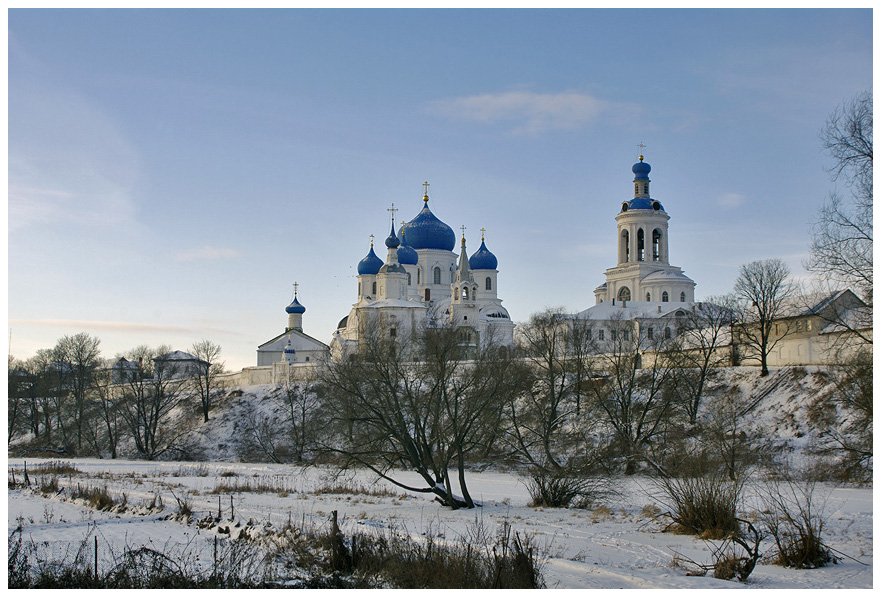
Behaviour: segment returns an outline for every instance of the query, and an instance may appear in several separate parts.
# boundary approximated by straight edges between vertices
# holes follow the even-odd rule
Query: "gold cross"
[[[296,281],[293,285],[295,293],[295,299],[297,296],[298,288],[298,284]]]
[[[392,206],[386,210],[391,213],[392,223],[394,223],[395,213],[395,212],[399,211],[395,206],[393,202],[392,201],[391,205]]]
[[[374,246],[374,238],[375,238],[373,234],[372,234],[369,235],[371,248],[372,247]]]
[[[639,158],[641,162],[644,158],[644,150],[647,146],[643,143],[642,142],[638,145],[639,151]]]
[[[462,233],[462,237],[463,239],[465,238],[465,234],[466,226],[464,225],[462,225],[461,228]]]
[[[481,238],[482,242],[485,241],[485,234],[486,230],[484,226],[480,229],[481,233]]]

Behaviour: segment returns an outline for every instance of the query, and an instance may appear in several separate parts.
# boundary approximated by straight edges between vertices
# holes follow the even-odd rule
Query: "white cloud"
[[[237,250],[228,248],[206,245],[201,247],[177,253],[174,258],[180,262],[212,261],[237,258],[240,254]]]
[[[538,133],[551,130],[572,130],[581,128],[612,108],[612,104],[582,93],[568,92],[554,94],[523,91],[508,91],[499,93],[491,93],[441,100],[432,103],[430,107],[432,111],[452,119],[463,120],[489,124],[503,122],[514,124],[514,132],[523,133]]]
[[[721,207],[727,209],[734,209],[746,203],[748,199],[743,195],[738,193],[731,192],[723,194],[717,198],[717,204]]]

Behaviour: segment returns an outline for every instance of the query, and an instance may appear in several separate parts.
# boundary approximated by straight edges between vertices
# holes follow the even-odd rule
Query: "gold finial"
[[[485,234],[486,230],[485,227],[481,227],[480,232],[481,230],[481,241],[484,242],[485,240]]]
[[[374,246],[374,238],[375,238],[373,234],[370,234],[369,236],[370,240],[370,244],[371,248]]]
[[[428,190],[430,185],[428,181],[427,180],[423,182],[424,192],[423,201],[427,203],[429,199],[429,197]]]
[[[644,150],[647,146],[643,143],[642,142],[638,145],[639,151],[639,159],[641,163],[644,159]]]

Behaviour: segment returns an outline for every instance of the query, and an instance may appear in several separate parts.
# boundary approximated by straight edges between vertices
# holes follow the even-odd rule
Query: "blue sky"
[[[65,334],[86,331],[100,337],[108,358],[140,344],[186,347],[205,337],[221,344],[229,367],[254,365],[257,345],[283,331],[293,281],[299,281],[305,331],[326,342],[356,297],[355,266],[368,250],[369,234],[385,238],[391,201],[408,220],[421,209],[422,180],[431,181],[431,210],[454,229],[466,225],[469,253],[479,246],[479,228],[487,227],[487,244],[499,259],[499,293],[516,322],[550,305],[578,311],[594,304],[592,292],[616,259],[614,215],[631,194],[632,166],[640,141],[652,166],[652,193],[670,213],[670,259],[696,281],[698,299],[730,290],[741,263],[779,256],[800,276],[816,212],[833,186],[817,133],[835,106],[872,86],[872,15],[870,10],[57,10],[9,11],[9,322],[12,354],[23,359]]]

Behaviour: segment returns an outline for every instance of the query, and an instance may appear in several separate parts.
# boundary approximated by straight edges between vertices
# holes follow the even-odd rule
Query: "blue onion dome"
[[[664,212],[665,211],[662,204],[658,201],[649,197],[639,197],[623,202],[621,212],[633,209],[647,210]]]
[[[414,249],[435,249],[452,251],[456,244],[456,236],[452,229],[433,214],[427,205],[427,194],[424,198],[425,204],[419,214],[408,223],[401,228],[405,230],[408,244]]]
[[[418,255],[414,249],[410,246],[405,234],[405,232],[402,225],[400,236],[401,236],[401,244],[398,248],[397,254],[399,263],[403,265],[416,265],[418,262]]]
[[[632,166],[632,171],[635,176],[634,180],[648,180],[648,175],[651,170],[651,166],[647,163],[643,161],[643,157],[642,155],[638,156],[640,161],[636,163]]]
[[[400,242],[395,233],[394,224],[392,221],[392,224],[390,234],[385,241],[386,248],[396,248],[400,246]]]
[[[375,275],[378,273],[384,262],[374,253],[372,242],[371,244],[370,251],[358,264],[357,270],[359,275]]]
[[[285,311],[289,314],[300,314],[304,313],[306,309],[303,305],[298,302],[296,295],[291,304],[286,307]]]
[[[484,241],[482,240],[480,247],[469,259],[469,265],[472,270],[494,270],[498,269],[498,261],[494,254],[489,251],[486,246]]]

